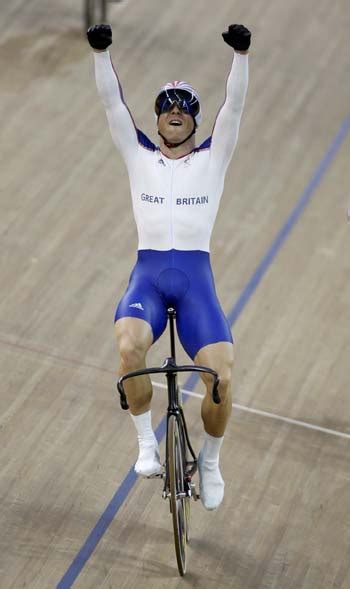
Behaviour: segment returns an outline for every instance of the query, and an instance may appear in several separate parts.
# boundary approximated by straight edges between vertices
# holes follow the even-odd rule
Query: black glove
[[[110,25],[106,24],[100,24],[92,26],[88,29],[87,33],[87,37],[90,44],[92,48],[101,50],[105,50],[112,42],[112,30]]]
[[[222,33],[223,38],[226,43],[238,51],[245,51],[249,49],[251,37],[251,33],[245,26],[237,24],[229,25],[228,31]]]

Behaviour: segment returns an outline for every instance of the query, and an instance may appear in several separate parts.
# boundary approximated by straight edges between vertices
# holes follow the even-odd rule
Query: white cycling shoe
[[[153,443],[145,442],[141,442],[139,448],[139,453],[137,461],[135,465],[135,469],[136,473],[142,476],[147,477],[153,475],[162,473],[162,466],[160,462],[160,457],[158,443],[155,438]]]
[[[215,510],[222,502],[224,495],[224,490],[225,484],[220,472],[218,461],[214,460],[204,460],[199,452],[198,460],[199,482],[199,486],[200,498],[204,507],[208,510]]]

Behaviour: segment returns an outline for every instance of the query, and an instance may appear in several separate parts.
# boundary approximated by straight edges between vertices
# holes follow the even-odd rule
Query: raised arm
[[[241,25],[231,25],[226,33],[223,33],[224,40],[231,46],[235,48],[234,57],[230,73],[227,79],[225,101],[217,116],[212,134],[211,149],[211,157],[216,165],[217,165],[225,171],[231,159],[237,143],[240,123],[244,105],[248,84],[248,49],[250,42],[250,31]]]
[[[88,37],[90,44],[94,49],[95,76],[98,91],[104,105],[112,138],[127,164],[137,151],[138,147],[138,140],[135,125],[129,110],[123,99],[123,95],[120,83],[112,63],[110,54],[107,48],[112,43],[112,35],[110,25],[97,25],[88,30]]]

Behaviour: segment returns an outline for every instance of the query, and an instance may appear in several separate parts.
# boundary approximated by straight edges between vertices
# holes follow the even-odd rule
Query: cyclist
[[[217,371],[220,378],[219,391],[222,401],[216,406],[211,399],[212,378],[207,375],[203,377],[207,390],[201,409],[204,426],[204,441],[198,459],[201,499],[206,509],[216,509],[223,499],[224,485],[219,466],[219,455],[226,426],[232,409],[231,392],[231,378],[234,355],[231,331],[216,295],[209,255],[209,242],[224,186],[224,177],[236,145],[248,82],[248,52],[251,34],[244,25],[230,25],[223,38],[234,50],[234,60],[227,80],[225,101],[217,116],[211,137],[195,148],[195,132],[201,120],[201,108],[198,94],[190,85],[182,81],[170,82],[161,88],[156,98],[155,107],[160,146],[156,146],[136,127],[123,97],[122,89],[112,63],[108,48],[112,42],[112,31],[110,25],[95,25],[88,30],[87,37],[94,51],[95,72],[97,88],[105,108],[112,137],[126,164],[130,181],[133,208],[139,237],[137,261],[131,275],[128,287],[117,308],[115,318],[116,333],[120,356],[119,375],[145,367],[146,354],[150,347],[160,336],[166,327],[168,306],[175,307],[178,336],[185,350],[195,363],[205,365]],[[125,383],[131,417],[138,433],[139,453],[135,468],[137,473],[147,476],[161,471],[158,444],[152,428],[150,407],[152,391],[150,377],[144,376]]]

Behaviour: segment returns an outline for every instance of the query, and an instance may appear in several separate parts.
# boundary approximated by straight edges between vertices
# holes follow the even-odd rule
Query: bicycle
[[[146,368],[128,373],[120,378],[117,385],[120,396],[120,403],[123,410],[129,409],[123,383],[128,379],[147,374],[166,374],[168,398],[165,460],[162,473],[147,478],[162,478],[164,482],[162,497],[169,500],[172,518],[176,556],[178,569],[182,577],[186,571],[186,546],[190,540],[190,499],[199,500],[199,495],[192,480],[197,471],[197,458],[191,444],[182,406],[182,394],[177,383],[177,373],[182,372],[199,372],[211,374],[213,378],[212,396],[214,403],[220,404],[220,397],[218,391],[219,379],[218,374],[212,369],[202,366],[186,365],[180,366],[176,365],[174,326],[176,311],[171,307],[167,309],[170,331],[170,344],[171,356],[165,359],[161,367]]]

